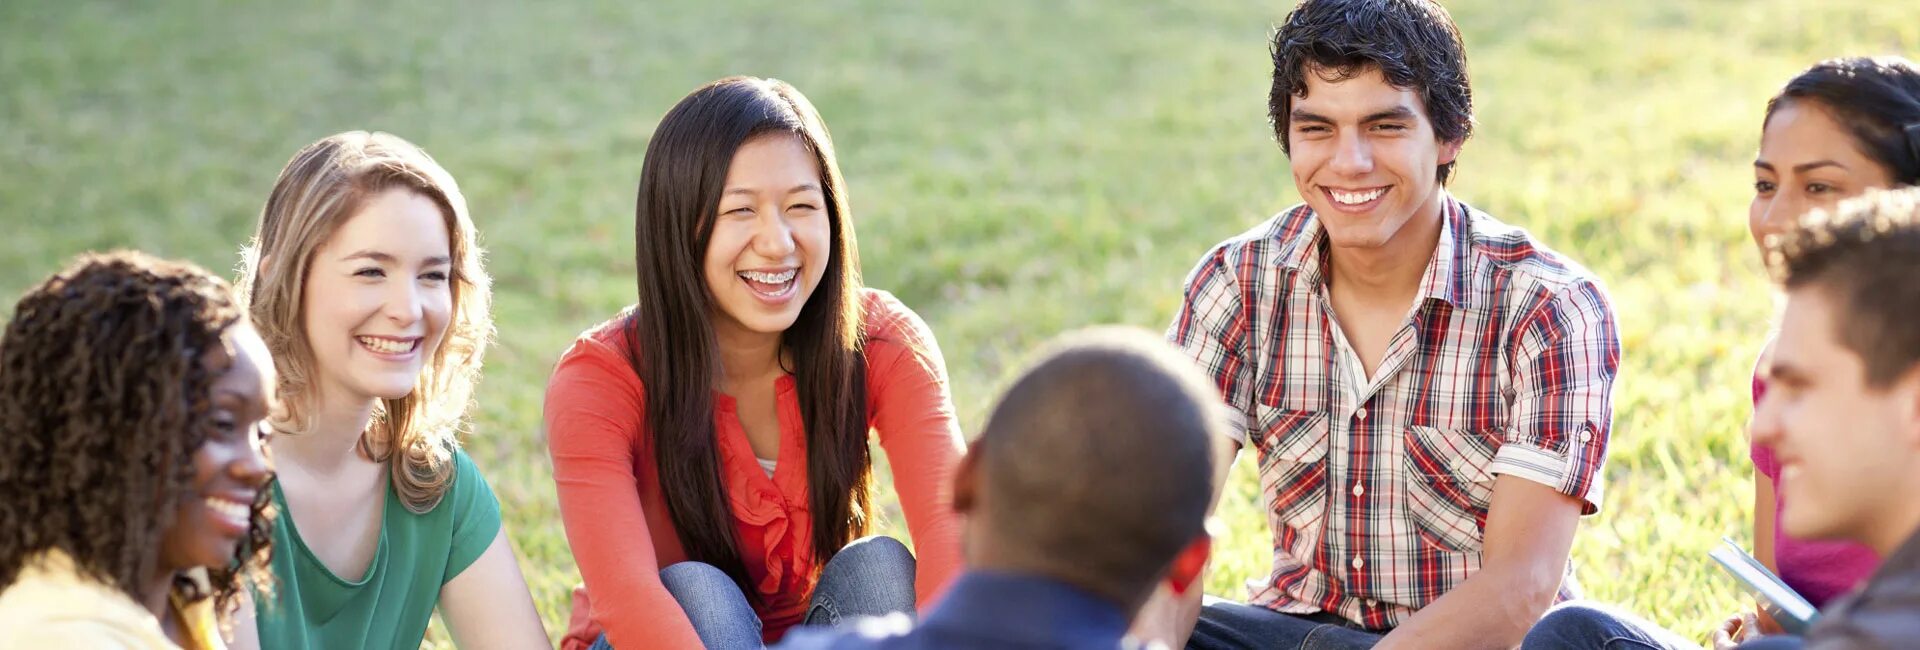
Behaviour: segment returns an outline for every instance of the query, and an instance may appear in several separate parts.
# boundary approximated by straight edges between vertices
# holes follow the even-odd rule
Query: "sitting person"
[[[544,415],[561,517],[584,583],[564,645],[569,648],[758,648],[801,624],[832,625],[844,618],[913,611],[941,591],[959,569],[959,532],[945,493],[963,448],[940,351],[924,321],[891,294],[862,287],[854,221],[832,140],[820,115],[796,88],[776,80],[731,76],[696,89],[667,112],[650,139],[640,175],[636,213],[637,304],[583,334],[561,355],[547,388]],[[872,536],[873,439],[890,461],[892,481],[918,557],[893,538]]]
[[[1249,602],[1158,597],[1154,609],[1199,612],[1189,648],[1513,646],[1552,605],[1573,598],[1569,553],[1580,518],[1600,510],[1620,348],[1612,307],[1598,277],[1532,236],[1456,198],[1445,186],[1475,125],[1464,43],[1446,10],[1431,0],[1305,0],[1273,35],[1268,115],[1303,202],[1213,247],[1192,270],[1168,337],[1205,367],[1239,418],[1222,445],[1224,466],[1244,447],[1256,455],[1271,542],[1271,569],[1249,583]],[[1179,636],[1145,632],[1177,646]]]
[[[1829,604],[1803,640],[1779,635],[1748,642],[1742,648],[1920,648],[1920,498],[1920,399],[1920,280],[1920,189],[1871,193],[1841,204],[1833,213],[1815,213],[1791,232],[1769,240],[1769,266],[1787,294],[1779,332],[1762,372],[1770,387],[1755,412],[1753,439],[1780,460],[1781,530],[1800,540],[1846,540],[1867,546],[1886,560],[1858,590]]]
[[[267,588],[271,519],[264,490],[270,469],[262,452],[274,370],[261,338],[247,325],[225,282],[197,267],[133,253],[86,255],[21,298],[0,347],[0,547],[0,648],[223,648],[218,631],[239,606],[247,586]]]
[[[1068,336],[1009,388],[963,462],[954,484],[955,509],[968,516],[965,544],[968,566],[949,593],[914,627],[905,616],[869,620],[851,629],[796,632],[782,649],[1119,648],[1132,617],[1161,580],[1177,591],[1189,588],[1207,556],[1210,541],[1202,523],[1211,499],[1211,447],[1223,426],[1217,394],[1190,363],[1146,332],[1103,328]]]
[[[272,570],[281,588],[236,620],[235,646],[276,649],[417,648],[437,609],[455,641],[467,647],[550,647],[502,522],[499,502],[476,464],[458,445],[491,331],[489,281],[467,205],[451,175],[416,145],[387,133],[344,132],[307,145],[283,168],[261,212],[258,228],[243,256],[239,290],[281,373],[276,390],[284,406],[269,423],[278,434],[270,441],[278,472],[270,491],[280,515]]]

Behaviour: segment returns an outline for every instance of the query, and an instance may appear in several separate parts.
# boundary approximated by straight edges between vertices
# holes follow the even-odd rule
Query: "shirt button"
[[[1365,420],[1368,414],[1368,412],[1366,408],[1363,407],[1358,409],[1355,413],[1355,418],[1361,420]]]
[[[1582,430],[1579,436],[1580,442],[1584,444],[1591,442],[1592,436],[1590,430]]]
[[[1364,487],[1360,484],[1356,484],[1352,490],[1352,494],[1357,497],[1364,495],[1365,491]]]
[[[1365,564],[1364,560],[1360,556],[1355,556],[1351,563],[1352,569],[1359,570],[1364,568]]]
[[[1375,599],[1369,599],[1364,600],[1365,605],[1370,608],[1377,607],[1378,603]]]

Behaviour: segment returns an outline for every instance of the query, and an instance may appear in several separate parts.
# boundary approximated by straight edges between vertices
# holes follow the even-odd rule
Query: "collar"
[[[1049,578],[1004,572],[970,570],[961,575],[937,605],[925,615],[920,627],[930,629],[945,629],[971,636],[986,634],[1012,639],[1038,639],[1067,644],[1071,647],[1118,644],[1127,632],[1130,617],[1116,605],[1080,589]]]
[[[1423,302],[1442,301],[1456,308],[1466,307],[1471,293],[1467,288],[1468,277],[1473,267],[1468,257],[1472,252],[1471,239],[1472,234],[1470,208],[1441,189],[1441,230],[1437,244],[1421,279],[1418,294]],[[1324,279],[1324,259],[1327,243],[1325,231],[1313,210],[1304,205],[1282,217],[1279,230],[1283,247],[1278,257],[1280,265],[1309,287],[1319,285]]]

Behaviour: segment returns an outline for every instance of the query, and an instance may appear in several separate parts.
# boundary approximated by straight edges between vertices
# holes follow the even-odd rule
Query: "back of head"
[[[1791,79],[1768,104],[1766,114],[1767,122],[1781,106],[1797,102],[1814,102],[1848,129],[1858,150],[1884,167],[1895,185],[1920,185],[1920,65],[1901,56],[1835,58],[1820,62]]]
[[[993,411],[977,444],[975,463],[983,506],[973,511],[976,544],[991,544],[993,549],[973,548],[1003,567],[1049,575],[1130,606],[1137,606],[1181,550],[1201,536],[1212,493],[1212,447],[1222,434],[1218,392],[1202,378],[1190,359],[1177,354],[1160,338],[1139,330],[1111,328],[1083,331],[1063,337],[1009,389]]]
[[[1835,323],[1843,346],[1863,359],[1868,388],[1884,388],[1920,368],[1920,286],[1920,187],[1890,191],[1872,191],[1842,203],[1832,212],[1816,211],[1807,215],[1795,230],[1768,239],[1768,265],[1778,281],[1789,290],[1817,286],[1847,317]]]
[[[1269,120],[1283,150],[1291,153],[1287,127],[1293,98],[1305,95],[1309,73],[1329,79],[1345,79],[1370,69],[1378,69],[1390,85],[1415,91],[1421,98],[1437,140],[1452,143],[1464,142],[1472,132],[1473,110],[1466,55],[1460,33],[1446,10],[1433,0],[1303,0],[1288,16],[1272,37],[1271,48],[1273,68],[1269,99]],[[1437,168],[1437,179],[1444,184],[1449,178],[1454,164],[1448,161]]]
[[[33,555],[53,548],[67,553],[82,573],[134,595],[155,575],[162,533],[172,524],[173,504],[192,489],[192,454],[215,428],[211,397],[216,373],[202,360],[205,352],[222,347],[221,332],[242,317],[225,282],[197,267],[134,253],[86,254],[21,297],[0,344],[0,496],[0,588],[12,583]]]

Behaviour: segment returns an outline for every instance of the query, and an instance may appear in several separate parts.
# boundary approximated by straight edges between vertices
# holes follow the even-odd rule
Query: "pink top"
[[[1782,528],[1781,517],[1786,497],[1777,490],[1780,467],[1771,449],[1760,445],[1750,445],[1750,455],[1757,471],[1775,485],[1774,532],[1775,565],[1780,578],[1817,607],[1822,607],[1835,598],[1846,593],[1869,577],[1881,561],[1876,553],[1866,546],[1850,542],[1804,541],[1789,537]],[[1753,400],[1756,408],[1767,387],[1757,371],[1753,379]]]

